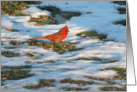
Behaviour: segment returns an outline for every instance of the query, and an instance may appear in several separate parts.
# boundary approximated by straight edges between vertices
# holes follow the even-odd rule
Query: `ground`
[[[2,82],[2,90],[9,91],[7,90],[18,91],[18,90],[25,91],[33,90],[42,91],[59,91],[63,90],[68,91],[80,91],[84,90],[89,91],[97,91],[101,90],[108,91],[126,91],[126,22],[125,24],[126,17],[125,10],[126,6],[121,3],[114,2],[108,1],[42,1],[37,3],[26,5],[29,6],[20,10],[20,15],[11,14],[11,15],[6,13],[2,15],[1,20],[1,52]],[[70,32],[67,37],[63,42],[57,43],[53,43],[47,40],[38,40],[30,42],[28,40],[32,38],[46,36],[54,33],[59,31],[63,26],[67,25]],[[22,13],[25,14],[22,17]]]

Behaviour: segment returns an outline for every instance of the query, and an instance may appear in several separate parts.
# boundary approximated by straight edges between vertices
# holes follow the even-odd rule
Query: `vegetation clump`
[[[24,88],[29,89],[33,89],[34,90],[44,87],[55,87],[55,85],[53,83],[56,81],[53,79],[41,79],[40,78],[39,83],[38,85],[30,86],[24,86]]]
[[[66,91],[85,91],[89,89],[87,88],[81,88],[69,87],[63,87],[60,89],[64,89]]]
[[[12,16],[25,16],[28,14],[24,14],[20,12],[22,10],[28,8],[28,6],[26,6],[26,4],[22,1],[1,1],[1,12],[2,14],[6,14],[6,13]]]
[[[106,34],[98,34],[97,32],[93,31],[89,31],[85,32],[82,32],[77,34],[77,36],[88,37],[90,37],[94,39],[98,39],[105,40],[107,36]]]
[[[70,19],[75,16],[79,16],[83,13],[72,11],[74,12],[66,11],[61,11],[58,7],[50,5],[51,6],[41,6],[37,7],[40,8],[42,10],[46,10],[51,12],[53,14],[51,14],[54,18],[56,14],[59,14],[63,17],[67,19]]]
[[[119,14],[126,14],[126,8],[119,8],[117,9],[119,12]]]
[[[60,14],[61,12],[62,11],[58,8],[54,6],[50,5],[51,6],[38,6],[38,8],[40,8],[42,10],[46,10],[51,12],[53,14],[51,14],[54,18],[56,14]]]
[[[43,48],[47,50],[51,49],[55,52],[57,52],[61,54],[67,51],[74,51],[83,49],[81,48],[77,48],[72,44],[56,43],[51,43],[39,42],[36,40],[32,40],[27,43],[31,46],[38,46]]]
[[[29,22],[36,22],[36,24],[33,24],[37,26],[48,24],[57,24],[58,23],[57,20],[56,20],[51,16],[45,16],[41,15],[41,16],[38,17],[40,18],[31,17]]]
[[[32,57],[32,59],[39,57],[36,55],[34,55],[30,53],[26,53],[26,56],[31,57]]]
[[[22,1],[26,4],[40,4],[42,2],[38,1]]]
[[[70,19],[73,17],[76,17],[81,15],[81,13],[79,12],[75,12],[63,11],[61,14],[63,17],[69,20]]]
[[[28,68],[32,68],[32,66],[30,65],[25,65],[21,66],[3,66],[2,69],[23,69],[26,68],[24,69]]]
[[[122,24],[120,25],[126,26],[126,20],[119,20],[121,21],[117,21],[112,24],[117,24],[115,25],[120,24]]]
[[[126,91],[126,87],[121,88],[115,87],[100,87],[99,89],[103,91]]]
[[[125,80],[126,80],[126,69],[124,68],[112,67],[114,68],[106,68],[106,70],[110,70],[117,71],[118,75],[114,76],[114,79]]]
[[[62,78],[61,83],[66,83],[77,84],[81,86],[83,86],[87,84],[91,85],[95,83],[93,81],[89,81],[79,80],[74,80],[70,78],[66,78],[68,79],[63,79]]]
[[[5,28],[5,30],[13,32],[20,32],[18,30],[10,28]]]
[[[10,44],[15,45],[19,45],[20,43],[20,42],[15,40],[11,40],[10,43]]]
[[[12,46],[6,46],[5,49],[14,49],[18,47]]]
[[[113,3],[121,5],[126,5],[126,1],[113,1]]]
[[[3,81],[6,80],[16,80],[25,78],[33,76],[33,74],[29,74],[30,71],[28,70],[14,69],[11,70],[1,71],[1,77]]]
[[[9,51],[3,51],[2,50],[1,55],[3,55],[7,57],[15,57],[20,55],[20,53],[16,53]]]
[[[103,69],[103,71],[108,70],[110,70],[117,71],[117,75],[111,78],[102,78],[90,76],[85,76],[86,78],[94,80],[106,81],[107,83],[113,85],[111,84],[115,84],[114,80],[126,80],[126,69],[122,68],[114,67],[110,68]]]
[[[97,57],[92,57],[88,58],[84,57],[81,57],[76,60],[97,60],[101,61],[101,59]]]

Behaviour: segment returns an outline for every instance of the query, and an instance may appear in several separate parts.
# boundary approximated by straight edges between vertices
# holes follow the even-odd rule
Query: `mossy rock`
[[[9,51],[3,51],[2,50],[1,55],[3,55],[7,57],[15,57],[20,55],[20,53],[16,53]]]
[[[34,90],[44,87],[55,87],[55,85],[53,83],[56,81],[53,79],[41,79],[40,78],[39,83],[38,85],[30,86],[24,86],[24,88],[29,89],[33,89]]]

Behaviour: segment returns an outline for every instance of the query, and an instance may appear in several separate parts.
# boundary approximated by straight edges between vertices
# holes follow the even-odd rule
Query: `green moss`
[[[126,14],[126,8],[118,8],[119,14]]]
[[[11,40],[10,43],[10,44],[15,45],[19,45],[20,43],[20,42],[15,40]]]
[[[13,32],[18,32],[20,31],[15,29],[9,28],[5,28],[5,30]]]
[[[120,24],[122,24],[120,25],[126,26],[126,20],[119,20],[121,21],[117,21],[112,24],[117,24],[115,25]]]
[[[54,6],[50,5],[51,6],[41,6],[37,7],[40,8],[42,10],[46,10],[51,12],[53,14],[51,14],[54,18],[56,14],[60,14],[61,12],[62,11],[58,8]]]
[[[106,68],[106,70],[112,70],[117,71],[118,75],[114,76],[114,79],[126,80],[126,69],[124,68],[112,67],[114,68]]]
[[[89,89],[87,88],[81,88],[69,87],[63,87],[60,89],[64,89],[66,91],[87,91]]]
[[[5,49],[14,49],[18,47],[12,46],[6,46]]]
[[[100,87],[99,89],[103,91],[126,91],[126,87],[122,88],[114,87]]]
[[[48,79],[50,80],[46,79],[41,79],[40,78],[39,83],[38,85],[30,86],[24,86],[24,88],[29,89],[33,89],[34,90],[44,87],[54,87],[53,83],[56,81],[53,79]]]
[[[70,78],[66,78],[68,79],[63,79],[59,82],[64,83],[66,83],[77,84],[81,86],[83,86],[87,84],[91,85],[95,83],[93,81],[89,81],[79,80],[74,80]]]
[[[54,18],[56,14],[59,14],[63,17],[67,19],[70,19],[75,16],[80,16],[82,14],[79,12],[75,12],[65,11],[61,11],[58,7],[50,5],[51,6],[43,6],[39,7],[41,6],[37,7],[40,8],[42,10],[47,10],[51,12],[53,14],[51,14]]]
[[[103,40],[101,39],[106,39],[107,35],[103,34],[98,34],[97,32],[93,31],[88,31],[86,32],[82,32],[77,34],[77,36],[81,36],[84,35],[86,37],[98,37],[96,38]]]
[[[4,43],[5,42],[1,41],[1,45],[4,45]]]
[[[107,68],[103,71],[108,70],[118,71],[117,72],[117,74],[119,74],[111,78],[101,78],[90,76],[83,76],[89,79],[96,80],[105,81],[109,84],[111,84],[109,85],[115,84],[114,80],[126,80],[126,69],[122,68],[112,67],[114,68]]]
[[[10,15],[12,16],[29,16],[29,15],[24,13],[18,12],[19,13],[14,13]],[[16,32],[16,31],[15,30],[15,32]],[[18,31],[17,30],[17,32],[18,32]]]
[[[27,8],[28,8],[24,2],[22,1],[1,1],[1,10],[2,14],[8,13],[10,15],[14,15],[12,16],[17,15],[15,16],[21,15],[20,13],[19,15],[20,11]],[[19,12],[19,13],[16,14],[16,12]]]
[[[38,1],[22,1],[26,4],[40,4],[42,2]]]
[[[73,51],[80,50],[83,48],[77,48],[73,45],[71,44],[57,43],[50,43],[40,42],[39,40],[39,42],[36,40],[31,40],[33,41],[29,41],[28,44],[31,46],[38,46],[48,50],[51,49],[55,52],[57,52],[61,54],[67,51]]]
[[[113,1],[113,3],[121,5],[126,5],[126,1]]]
[[[16,80],[25,78],[33,76],[33,74],[29,74],[29,72],[31,71],[27,70],[13,69],[12,70],[2,71],[1,72],[1,76],[3,80]]]
[[[51,63],[55,63],[53,60],[49,60],[46,62]]]
[[[34,55],[30,53],[26,53],[26,56],[31,57],[35,56]]]
[[[48,24],[55,24],[59,23],[55,20],[53,21],[51,17],[52,16],[45,16],[41,15],[39,18],[35,18],[31,17],[30,20],[30,22],[36,22],[38,24],[33,24],[37,26]]]
[[[24,65],[22,66],[3,66],[2,69],[21,69],[32,68],[32,66],[30,65]]]
[[[119,61],[117,60],[104,59],[102,57],[102,59],[98,57],[86,57],[88,58],[84,57],[81,57],[76,60],[91,60],[100,61],[100,63],[111,63]]]
[[[31,59],[34,59],[38,57],[37,55],[34,55],[30,53],[26,53],[26,56],[31,57],[33,58]]]
[[[119,60],[114,60],[106,59],[101,62],[102,63],[113,63],[118,61]]]
[[[60,14],[65,18],[69,20],[70,19],[75,16],[76,18],[76,16],[80,16],[82,14],[79,12],[73,12],[65,11]]]
[[[76,60],[99,60],[100,62],[101,59],[97,57],[85,58],[86,57],[81,57]]]
[[[9,51],[5,51],[1,52],[1,55],[3,55],[7,57],[15,57],[20,55],[20,53],[16,53]]]

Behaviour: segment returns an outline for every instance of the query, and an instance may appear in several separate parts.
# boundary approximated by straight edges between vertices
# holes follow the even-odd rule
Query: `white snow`
[[[37,8],[32,6],[33,7],[31,7],[27,9],[22,10],[21,12],[27,14],[28,14],[32,17],[38,18],[40,15],[50,16],[48,15],[52,14],[48,11],[44,10],[43,11]]]
[[[32,68],[29,70],[36,75],[31,77],[18,80],[7,80],[3,82],[7,87],[2,86],[2,90],[16,90],[29,91],[22,86],[33,85],[38,84],[38,79],[54,79],[58,80],[70,77],[73,79],[82,80],[90,80],[83,76],[92,76],[104,78],[110,78],[115,76],[118,73],[110,70],[100,71],[101,68],[115,67],[119,67],[126,68],[126,26],[120,25],[115,25],[112,23],[118,20],[126,19],[126,14],[119,14],[117,10],[118,7],[126,7],[111,3],[110,1],[43,1],[39,6],[52,5],[58,7],[63,11],[78,11],[83,14],[80,16],[71,18],[70,20],[66,20],[65,23],[56,25],[57,24],[50,24],[39,26],[35,26],[33,21],[29,23],[30,17],[38,17],[42,15],[50,16],[51,12],[44,10],[37,9],[37,5],[30,5],[30,8],[23,10],[22,9],[22,13],[26,13],[31,16],[16,16],[2,15],[1,20],[1,41],[4,43],[1,47],[1,51],[6,51],[5,46],[10,46],[10,40],[26,41],[31,38],[46,36],[53,33],[57,32],[66,25],[68,26],[70,33],[67,38],[64,42],[69,43],[76,43],[75,46],[85,48],[77,51],[67,52],[63,54],[59,54],[51,50],[47,50],[40,47],[34,46],[30,46],[27,44],[19,45],[18,48],[12,49],[7,50],[17,52],[21,54],[19,57],[15,57],[9,58],[2,55],[1,58],[1,66],[13,66],[26,65],[25,61],[31,61]],[[107,40],[115,40],[113,41],[102,41],[98,39],[94,39],[87,37],[88,38],[83,38],[79,36],[76,36],[76,34],[84,31],[88,31],[90,30],[94,30],[98,33],[103,34],[107,34]],[[56,82],[56,87],[46,87],[38,89],[40,91],[48,91],[46,90],[55,91],[60,91],[60,88],[64,86],[72,86],[79,87],[78,85],[67,83],[63,84],[59,82]],[[113,60],[118,60],[117,62],[109,63],[100,63],[100,61],[90,60],[75,60],[82,57],[96,57]],[[34,60],[30,57],[26,57],[25,55],[27,52],[32,53],[37,55],[42,52],[45,56],[39,56]],[[99,85],[93,84],[95,85],[87,85],[83,87],[89,87],[89,91],[98,91]],[[4,29],[6,28],[11,28],[19,30],[19,32],[11,32]],[[118,84],[122,83],[123,85],[126,81],[117,80],[116,83]],[[48,60],[52,60],[56,63],[47,63]],[[87,14],[86,12],[92,12],[91,14]],[[72,61],[72,63],[67,63],[67,61]],[[99,82],[106,85],[106,83],[98,81]],[[121,47],[118,45],[123,45]],[[48,40],[43,40],[46,41]]]

